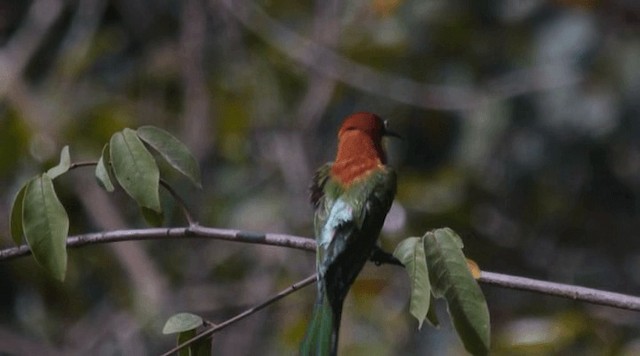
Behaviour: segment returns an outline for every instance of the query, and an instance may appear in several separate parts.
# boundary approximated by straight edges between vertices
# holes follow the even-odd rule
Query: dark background
[[[640,293],[640,209],[640,4],[631,0],[483,1],[403,0],[340,1],[124,0],[0,0],[0,244],[10,248],[8,217],[14,194],[28,178],[55,164],[62,146],[70,144],[73,161],[96,160],[104,144],[117,129],[152,124],[178,135],[197,156],[203,171],[203,191],[197,191],[178,175],[169,178],[204,225],[310,236],[312,215],[306,192],[314,168],[334,156],[335,134],[343,116],[363,109],[381,114],[405,140],[389,142],[390,162],[399,173],[399,192],[380,241],[390,252],[402,238],[422,235],[426,230],[447,225],[463,236],[466,254],[486,270],[633,294]],[[173,337],[160,334],[165,320],[175,312],[190,311],[219,323],[313,272],[313,254],[282,248],[214,241],[184,240],[90,246],[70,251],[66,281],[58,284],[27,258],[0,263],[0,353],[133,355],[156,354],[171,348]],[[640,353],[640,320],[635,313],[483,285],[491,314],[495,355],[630,355]],[[418,328],[408,312],[408,282],[403,271],[391,266],[366,267],[346,302],[340,350],[349,355],[465,354],[450,326]],[[312,286],[219,333],[214,339],[213,352],[221,355],[294,354],[305,329],[314,296]],[[97,188],[90,169],[78,169],[56,180],[56,188],[71,217],[71,234],[145,226],[134,203],[120,192],[109,195]],[[184,225],[178,210],[168,216],[168,225]],[[446,321],[446,307],[439,304],[439,315]]]

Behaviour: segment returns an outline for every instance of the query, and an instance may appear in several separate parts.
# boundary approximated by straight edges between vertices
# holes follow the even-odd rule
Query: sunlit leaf
[[[153,126],[145,126],[138,128],[137,133],[140,138],[160,153],[169,164],[178,171],[190,179],[197,187],[201,188],[201,182],[200,171],[198,163],[189,150],[182,142],[166,131]]]
[[[57,279],[63,282],[66,272],[67,260],[66,241],[69,225],[67,213],[57,197],[53,185],[52,180],[48,174],[44,174],[30,181],[27,187],[23,202],[23,228],[25,237],[36,261]]]
[[[163,334],[170,334],[179,333],[195,329],[203,324],[203,319],[199,316],[194,314],[188,313],[177,313],[169,318],[165,324],[163,328]]]
[[[393,254],[405,267],[411,282],[410,312],[418,321],[420,329],[429,311],[430,303],[431,289],[425,256],[424,245],[422,238],[416,237],[411,237],[404,240],[398,245]]]
[[[24,239],[23,220],[23,205],[25,193],[29,184],[32,181],[29,181],[20,189],[15,198],[12,207],[10,215],[10,225],[11,235],[13,240],[16,245],[21,245]]]
[[[445,228],[426,233],[424,239],[426,255],[432,289],[434,296],[439,297],[444,297],[448,305],[448,310],[458,334],[467,350],[474,355],[484,355],[488,353],[490,342],[489,313],[486,302],[481,290],[469,269],[465,258],[460,248],[460,238],[451,229]]]
[[[159,196],[159,170],[155,161],[144,145],[133,130],[126,128],[124,130],[113,135],[110,141],[110,154],[112,165],[117,181],[123,188],[140,206],[148,208],[158,212],[161,211]]]
[[[95,176],[99,185],[104,189],[109,192],[113,192],[114,188],[109,171],[110,158],[109,151],[109,144],[107,143],[103,148],[102,153],[95,170]]]
[[[69,146],[64,146],[61,152],[59,164],[51,168],[47,171],[47,175],[52,179],[54,179],[59,176],[67,172],[71,166],[71,162],[69,150]]]

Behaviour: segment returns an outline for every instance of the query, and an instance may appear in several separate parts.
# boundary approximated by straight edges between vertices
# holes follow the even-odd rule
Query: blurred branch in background
[[[347,84],[365,92],[392,99],[400,103],[412,105],[424,109],[461,111],[475,109],[486,95],[497,99],[506,99],[527,93],[552,89],[573,84],[581,80],[582,76],[565,63],[556,63],[528,69],[518,70],[488,81],[485,85],[479,88],[430,85],[389,73],[376,70],[348,59],[317,40],[303,37],[271,17],[266,12],[249,0],[238,1],[221,0],[229,12],[246,28],[285,55],[314,71],[334,80]]]
[[[23,114],[24,121],[34,130],[32,141],[46,147],[44,151],[54,146],[53,139],[60,128],[52,117],[52,109],[45,104],[45,100],[37,94],[33,92],[25,80],[25,72],[29,64],[34,58],[38,50],[45,44],[45,40],[50,33],[56,22],[62,16],[65,5],[63,1],[55,0],[37,0],[30,5],[27,13],[20,26],[9,40],[0,50],[0,99],[9,99]],[[43,159],[38,149],[32,151],[37,158]]]
[[[443,110],[460,110],[472,108],[475,104],[475,98],[470,89],[454,87],[446,87],[423,84],[413,80],[377,71],[372,68],[359,64],[342,56],[336,52],[296,33],[272,18],[259,7],[249,1],[241,1],[221,0],[229,12],[246,28],[261,38],[271,46],[280,50],[283,54],[325,76],[357,88],[365,92],[393,99],[401,103],[409,104],[423,108]]]
[[[295,115],[297,123],[301,123],[303,134],[314,131],[324,114],[333,96],[336,85],[335,79],[326,76],[310,67],[307,90],[298,105]],[[314,42],[319,43],[328,48],[333,48],[339,43],[339,35],[341,31],[341,24],[339,20],[339,9],[342,2],[338,0],[331,0],[327,1],[319,0],[315,0],[315,14],[313,26],[312,39]]]
[[[211,94],[208,90],[204,68],[204,47],[207,40],[207,22],[205,7],[202,1],[196,0],[186,0],[183,5],[180,38],[180,51],[182,75],[182,81],[184,100],[184,110],[181,121],[183,134],[183,140],[191,149],[196,158],[202,159],[215,145],[215,133],[210,129],[215,123],[215,117],[210,107],[211,99]]]
[[[165,277],[156,267],[154,261],[149,256],[147,252],[139,242],[126,242],[128,243],[110,245],[112,251],[129,278],[130,287],[126,288],[133,296],[136,314],[143,320],[154,317],[157,310],[163,310],[162,306],[168,302],[168,282]],[[75,184],[76,194],[85,210],[95,226],[107,230],[119,229],[124,228],[126,224],[117,207],[97,185],[88,182],[92,177],[83,176],[78,178],[78,184]]]
[[[62,14],[63,6],[63,2],[59,0],[36,0],[31,5],[22,25],[11,38],[8,43],[4,46],[0,52],[0,97],[4,97],[13,86],[15,80],[21,77],[28,63],[41,45],[44,39],[57,19]]]

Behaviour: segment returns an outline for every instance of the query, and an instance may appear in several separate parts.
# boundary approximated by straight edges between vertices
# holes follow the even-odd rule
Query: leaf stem
[[[79,168],[91,166],[95,166],[99,163],[96,161],[82,161],[80,162],[75,162],[70,164],[69,170],[76,169],[74,168]]]
[[[189,225],[189,226],[193,226],[197,225],[197,221],[193,217],[185,202],[182,198],[171,186],[168,182],[161,178],[160,181],[161,186],[163,186],[176,202],[180,207]]]
[[[184,200],[170,185],[170,184],[161,178],[160,181],[160,185],[162,185],[172,197],[180,207],[185,218],[190,226],[197,225],[197,221],[193,217]],[[82,161],[80,162],[75,162],[70,165],[69,170],[79,168],[93,166],[95,166],[99,163],[96,161]]]

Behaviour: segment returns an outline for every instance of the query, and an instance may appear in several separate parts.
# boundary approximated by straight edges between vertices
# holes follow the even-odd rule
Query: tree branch
[[[77,248],[87,245],[138,240],[172,240],[189,238],[213,239],[287,247],[302,250],[315,251],[315,241],[305,237],[271,233],[266,233],[229,229],[212,228],[195,225],[190,227],[156,228],[124,230],[117,230],[84,234],[72,236],[67,239],[67,248]],[[32,254],[27,245],[0,250],[0,261],[26,256]]]
[[[529,278],[482,271],[479,280],[482,283],[488,284],[510,289],[514,289],[561,297],[574,300],[635,311],[640,311],[640,299],[639,297],[572,285],[543,281]]]
[[[135,230],[119,230],[85,234],[73,236],[67,239],[67,248],[77,248],[86,245],[134,240],[173,240],[189,238],[213,239],[285,247],[309,251],[315,251],[315,240],[305,237],[282,234],[255,232],[239,230],[214,228],[195,225],[190,227],[139,229]],[[640,297],[627,295],[560,283],[547,282],[528,278],[495,273],[483,271],[478,282],[510,289],[516,289],[561,297],[596,304],[635,311],[640,311]],[[10,260],[32,254],[26,244],[19,246],[0,250],[0,261]]]
[[[168,356],[180,350],[197,341],[208,337],[214,333],[261,310],[267,306],[274,303],[288,295],[316,281],[317,275],[314,274],[294,284],[263,302],[219,324],[215,324],[194,337],[177,346],[163,354],[160,356]]]

